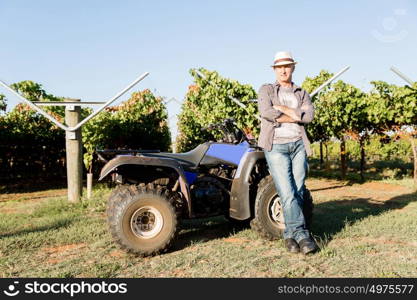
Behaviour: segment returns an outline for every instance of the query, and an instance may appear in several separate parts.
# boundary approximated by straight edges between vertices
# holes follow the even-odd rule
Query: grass
[[[307,184],[315,200],[315,213],[312,231],[322,250],[312,256],[292,255],[286,252],[281,241],[265,241],[249,228],[237,228],[230,225],[223,217],[186,221],[172,250],[166,254],[143,258],[121,252],[108,233],[104,212],[106,199],[111,190],[104,187],[97,187],[91,200],[84,199],[80,204],[68,204],[65,199],[65,190],[58,190],[38,196],[39,192],[0,195],[0,277],[417,277],[417,194],[402,180],[379,181],[362,184],[332,179],[309,179]]]

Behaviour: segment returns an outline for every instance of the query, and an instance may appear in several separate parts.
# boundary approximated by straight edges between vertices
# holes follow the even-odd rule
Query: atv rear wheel
[[[269,175],[261,180],[258,186],[257,196],[255,202],[255,217],[251,222],[251,227],[256,231],[264,238],[269,240],[273,240],[281,238],[285,228],[285,222],[280,202],[280,199],[275,187],[272,177]],[[307,188],[304,194],[304,200],[303,213],[305,218],[307,230],[310,227],[312,218],[313,206],[313,201],[310,192]]]
[[[145,256],[157,254],[168,250],[176,236],[178,229],[177,215],[173,204],[169,202],[168,191],[161,189],[155,189],[152,184],[145,187],[132,185],[133,186],[122,186],[116,189],[109,198],[107,214],[109,227],[111,233],[115,241],[126,251]]]

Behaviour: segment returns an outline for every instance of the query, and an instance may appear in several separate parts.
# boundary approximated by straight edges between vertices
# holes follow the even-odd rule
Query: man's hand
[[[283,114],[289,117],[295,122],[299,122],[301,121],[301,117],[297,112],[296,110],[286,106],[282,105],[274,105],[273,107],[277,110],[281,111]],[[279,119],[278,117],[277,121]]]
[[[299,122],[297,121],[285,114],[281,115],[278,119],[277,117],[276,122],[283,123],[295,123]]]

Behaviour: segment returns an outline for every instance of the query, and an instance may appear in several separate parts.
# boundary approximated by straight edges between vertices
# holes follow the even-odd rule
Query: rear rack
[[[143,153],[160,153],[160,150],[144,150],[126,149],[108,149],[104,150],[96,150],[98,158],[102,161],[106,163],[110,160],[109,159],[103,156],[114,156],[120,154],[131,154],[135,155]]]

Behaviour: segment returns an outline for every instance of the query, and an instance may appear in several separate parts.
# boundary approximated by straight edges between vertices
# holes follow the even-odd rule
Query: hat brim
[[[273,67],[285,65],[294,65],[298,63],[296,61],[292,62],[288,62],[282,61],[284,62],[280,62],[270,66]]]

